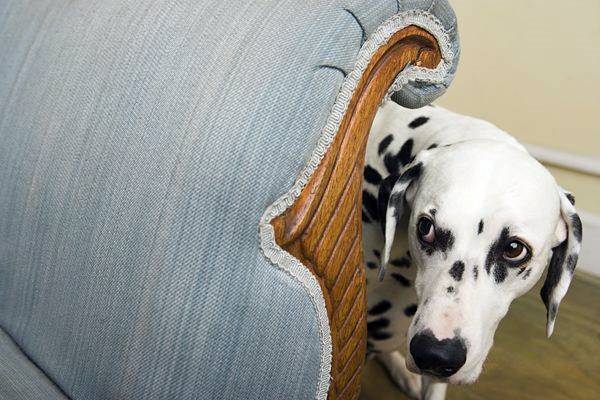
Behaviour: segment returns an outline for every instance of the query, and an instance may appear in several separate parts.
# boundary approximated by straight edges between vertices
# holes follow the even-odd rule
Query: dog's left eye
[[[519,240],[516,239],[509,242],[505,247],[503,253],[503,258],[510,262],[517,264],[521,263],[527,259],[529,255],[529,250],[525,244]]]

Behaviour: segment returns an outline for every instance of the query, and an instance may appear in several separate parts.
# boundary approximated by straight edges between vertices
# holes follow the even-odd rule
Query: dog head
[[[387,264],[397,224],[405,211],[408,222],[409,250],[417,267],[416,288],[419,304],[408,333],[407,367],[414,372],[427,374],[451,383],[470,383],[477,379],[493,342],[494,333],[501,319],[505,316],[512,301],[532,288],[548,265],[547,277],[542,290],[542,297],[547,309],[547,335],[551,336],[559,304],[567,290],[576,264],[582,236],[581,223],[572,203],[572,196],[561,190],[547,170],[520,147],[499,141],[478,139],[420,152],[400,176],[388,177],[380,187],[379,200],[385,202],[385,246],[382,265]]]

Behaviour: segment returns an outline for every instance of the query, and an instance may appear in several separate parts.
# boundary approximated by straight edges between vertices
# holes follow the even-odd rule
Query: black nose
[[[430,330],[426,330],[415,335],[410,342],[410,352],[416,364],[422,372],[431,374],[437,377],[446,378],[456,373],[465,363],[467,351],[463,339],[459,337],[448,339],[439,340],[432,334]]]

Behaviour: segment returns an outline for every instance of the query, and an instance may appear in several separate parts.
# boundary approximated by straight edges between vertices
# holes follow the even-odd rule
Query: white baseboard
[[[577,269],[592,274],[596,276],[600,276],[600,215],[579,210],[578,212],[582,221],[583,229],[583,240]]]
[[[524,144],[528,152],[539,161],[545,164],[576,171],[584,174],[598,177],[600,174],[600,158],[586,155],[563,151],[544,146],[529,144]]]

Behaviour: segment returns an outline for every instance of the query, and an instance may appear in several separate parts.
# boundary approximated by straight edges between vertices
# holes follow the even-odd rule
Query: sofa
[[[0,355],[0,399],[349,399],[358,397],[366,344],[365,282],[360,243],[361,180],[366,138],[378,105],[388,97],[407,107],[421,107],[445,92],[454,75],[460,54],[455,16],[446,0],[299,1],[295,0],[106,0],[93,2],[66,0],[0,0]]]

